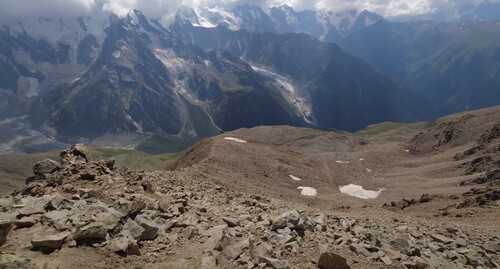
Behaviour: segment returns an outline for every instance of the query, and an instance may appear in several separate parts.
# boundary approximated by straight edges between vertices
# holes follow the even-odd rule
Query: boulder
[[[46,213],[46,208],[49,202],[55,197],[51,196],[46,195],[48,196],[38,197],[26,197],[21,200],[22,206],[22,207],[18,212],[18,218],[21,218],[25,216],[30,216],[36,214],[42,214]]]
[[[106,225],[108,230],[112,230],[115,229],[118,224],[120,220],[121,219],[117,216],[113,214],[105,212],[101,212],[96,215],[96,221],[99,222],[100,222]]]
[[[245,240],[235,244],[227,246],[223,251],[223,254],[228,258],[234,260],[238,258],[244,251],[244,250],[249,248],[249,239],[245,239]]]
[[[32,216],[28,217],[24,217],[20,219],[15,220],[14,225],[15,223],[16,229],[27,228],[34,226],[39,220],[40,219]]]
[[[288,262],[284,260],[281,260],[268,257],[261,256],[260,258],[259,256],[259,261],[260,263],[264,263],[271,268],[278,269],[287,269],[291,268]]]
[[[11,221],[9,220],[0,220],[0,246],[4,245],[6,243],[8,234],[9,234],[13,226]]]
[[[77,242],[80,241],[103,241],[106,239],[107,233],[107,228],[105,224],[99,222],[95,222],[82,227],[77,229],[73,237]]]
[[[140,236],[140,240],[155,240],[158,235],[159,228],[157,224],[151,220],[145,217],[139,216],[134,220],[144,229]]]
[[[46,159],[35,163],[32,168],[35,175],[44,177],[46,173],[47,174],[53,173],[55,171],[59,168],[59,163],[51,159]]]
[[[321,269],[349,269],[351,268],[348,264],[345,258],[335,253],[330,252],[326,252],[321,254],[318,262],[318,267]]]
[[[227,217],[223,217],[223,221],[229,226],[227,227],[235,227],[239,225],[239,220],[235,218]]]
[[[144,199],[139,198],[135,198],[128,206],[128,215],[132,216],[138,214],[147,207],[146,203],[144,200]]]
[[[288,227],[288,225],[291,225],[292,227],[296,227],[299,222],[300,218],[300,213],[296,210],[293,210],[286,212],[276,217],[272,220],[272,225],[271,229],[274,231],[278,229],[282,229]]]
[[[110,244],[108,245],[108,249],[113,252],[118,253],[123,253],[129,255],[141,255],[139,248],[136,241],[130,238],[126,237],[118,237],[120,238],[115,238],[111,240]]]
[[[81,157],[85,159],[87,163],[91,162],[91,156],[89,148],[83,144],[75,144],[70,150],[71,153],[75,156]]]
[[[54,251],[52,250],[60,249],[67,238],[69,237],[70,233],[68,232],[57,233],[59,234],[50,235],[46,236],[36,237],[31,240],[32,247],[35,249],[42,249],[49,250]]]
[[[5,212],[10,211],[13,207],[15,203],[13,198],[8,196],[7,196],[3,198],[0,198],[0,212]]]
[[[132,219],[128,219],[126,223],[124,224],[122,229],[121,234],[126,237],[130,237],[135,239],[137,240],[141,239],[142,234],[144,233],[145,229]]]
[[[452,243],[454,240],[443,235],[439,234],[432,234],[431,237],[434,241],[440,242],[446,244]]]

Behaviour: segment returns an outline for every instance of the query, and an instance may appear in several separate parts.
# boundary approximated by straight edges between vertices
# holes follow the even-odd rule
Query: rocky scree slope
[[[175,268],[412,268],[498,268],[499,237],[465,227],[457,227],[424,221],[408,220],[391,220],[381,221],[317,212],[310,208],[260,196],[241,193],[222,187],[215,182],[203,180],[203,176],[188,178],[181,172],[151,171],[132,171],[115,167],[113,160],[91,160],[90,152],[84,145],[79,144],[61,152],[60,162],[48,159],[33,164],[34,177],[28,178],[26,187],[0,199],[0,230],[0,264],[17,268],[34,267],[127,268],[155,268],[165,266]]]

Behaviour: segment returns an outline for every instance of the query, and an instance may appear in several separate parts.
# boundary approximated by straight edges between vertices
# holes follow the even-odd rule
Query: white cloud
[[[142,11],[149,16],[154,17],[161,17],[175,12],[180,5],[197,6],[221,6],[229,8],[242,4],[260,5],[264,8],[286,4],[291,6],[298,10],[311,9],[315,9],[335,11],[344,11],[354,9],[362,10],[367,9],[385,16],[391,17],[405,15],[417,15],[438,12],[448,12],[456,10],[461,6],[468,3],[475,3],[480,0],[306,0],[202,0],[0,0],[0,17],[14,19],[26,16],[50,16],[54,15],[71,16],[77,14],[84,14],[94,10],[107,10],[122,15],[126,14],[129,10],[136,8]],[[489,0],[493,2],[500,2],[500,0]]]

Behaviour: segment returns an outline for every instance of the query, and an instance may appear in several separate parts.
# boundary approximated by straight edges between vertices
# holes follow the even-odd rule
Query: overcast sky
[[[298,10],[311,9],[342,11],[356,8],[359,10],[367,9],[375,12],[387,17],[404,16],[408,15],[410,16],[441,12],[448,13],[456,11],[462,5],[471,3],[475,3],[481,0],[253,0],[142,0],[0,0],[0,17],[19,18],[25,16],[36,16],[41,15],[45,16],[60,15],[77,15],[94,10],[109,10],[120,15],[126,14],[130,10],[136,8],[142,11],[147,15],[155,18],[164,16],[170,13],[175,12],[180,5],[197,6],[221,6],[229,8],[239,4],[246,4],[259,5],[266,8],[283,4],[287,4]],[[490,0],[490,2],[500,2],[500,0]]]

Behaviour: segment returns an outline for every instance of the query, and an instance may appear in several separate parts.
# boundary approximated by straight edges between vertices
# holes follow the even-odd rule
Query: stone
[[[140,240],[155,240],[158,235],[159,228],[157,224],[151,220],[141,216],[138,216],[134,221],[144,229],[142,233],[141,232]]]
[[[7,241],[8,234],[9,234],[13,226],[11,221],[9,220],[0,220],[0,246],[4,245]]]
[[[128,215],[132,215],[131,216],[138,214],[147,207],[147,206],[144,200],[140,198],[136,198],[129,204],[128,209]]]
[[[465,239],[461,238],[458,239],[457,238],[454,242],[454,245],[458,247],[466,247],[467,245],[467,241]]]
[[[203,257],[201,261],[201,268],[204,269],[217,269],[216,258],[212,256],[205,256],[207,257]]]
[[[425,269],[429,268],[429,264],[426,263],[422,261],[412,261],[410,262],[403,262],[403,265],[408,269]]]
[[[4,254],[0,253],[0,268],[5,269],[31,269],[32,267],[30,260],[21,257],[16,255],[6,254]]]
[[[70,150],[70,151],[73,155],[81,157],[85,159],[87,163],[91,162],[91,156],[89,148],[83,144],[75,144]]]
[[[52,173],[59,168],[59,163],[53,160],[49,159],[47,159],[37,162],[33,165],[33,172],[35,175],[44,177],[46,175],[44,174],[48,174]]]
[[[120,218],[113,214],[105,212],[101,212],[96,215],[96,221],[105,224],[108,230],[112,230],[115,229],[118,224],[120,220]]]
[[[89,181],[93,181],[96,180],[97,176],[95,173],[91,172],[84,172],[80,173],[80,178],[83,180]]]
[[[73,236],[74,240],[79,241],[103,241],[106,239],[107,233],[107,228],[105,224],[99,222],[95,222],[82,227],[77,229]]]
[[[121,234],[126,237],[131,237],[137,240],[139,240],[141,237],[144,231],[144,228],[138,224],[138,223],[131,219],[128,219],[126,223],[124,224],[122,229]]]
[[[204,232],[204,236],[205,235],[210,237],[204,242],[203,247],[204,251],[210,251],[215,250],[222,251],[223,249],[221,245],[220,244],[224,236],[227,225],[220,225],[212,228]]]
[[[264,263],[270,267],[276,269],[290,269],[290,266],[288,262],[284,260],[281,260],[263,256],[259,257],[259,263]]]
[[[119,237],[111,240],[108,246],[108,249],[113,252],[118,253],[124,253],[128,255],[140,255],[140,251],[139,249],[136,241],[130,238],[126,237]]]
[[[15,221],[14,223],[16,227],[16,229],[27,228],[34,226],[39,220],[40,219],[32,216],[28,217],[24,217]]]
[[[318,267],[321,269],[349,269],[351,268],[348,264],[345,258],[335,253],[330,252],[328,253],[326,252],[321,254],[319,259],[318,262]]]
[[[439,242],[446,244],[452,243],[454,240],[443,235],[439,234],[433,234],[431,235],[430,235],[433,240]]]
[[[46,236],[36,237],[31,240],[32,247],[35,249],[39,249],[52,250],[60,249],[67,238],[69,237],[70,233],[68,232],[57,233],[59,234],[50,235]]]
[[[21,200],[23,207],[19,209],[18,214],[18,218],[21,218],[25,216],[30,216],[36,214],[42,214],[46,213],[46,207],[50,200],[54,199],[53,198],[52,196],[44,196],[39,198],[33,197],[26,197]]]
[[[392,260],[387,256],[382,256],[380,259],[384,264],[388,266],[392,265]]]
[[[3,197],[5,198],[0,198],[0,212],[6,212],[12,210],[13,207],[15,203],[14,204],[14,199],[11,197]]]
[[[227,217],[223,217],[223,221],[229,226],[227,227],[237,227],[239,224],[239,220],[235,218]]]
[[[275,230],[279,229],[283,229],[287,227],[289,223],[292,227],[296,227],[298,224],[300,219],[300,215],[298,211],[296,210],[292,210],[287,212],[286,212],[276,217],[272,220],[272,225],[271,230],[275,231]]]
[[[246,249],[249,247],[249,239],[246,239],[236,244],[227,246],[223,251],[223,254],[227,257],[233,260],[238,259],[238,258],[244,251]]]

